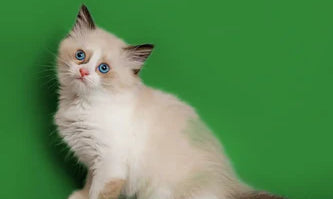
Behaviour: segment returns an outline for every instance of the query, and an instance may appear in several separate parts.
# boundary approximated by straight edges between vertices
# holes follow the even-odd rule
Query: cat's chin
[[[89,93],[89,91],[93,90],[91,83],[86,79],[82,78],[75,78],[72,82],[71,90],[74,92],[78,94],[85,94]]]

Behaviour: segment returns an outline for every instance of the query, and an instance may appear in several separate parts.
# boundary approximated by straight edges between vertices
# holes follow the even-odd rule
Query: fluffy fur
[[[248,187],[237,180],[219,143],[214,137],[208,128],[203,124],[193,108],[184,103],[174,96],[146,86],[142,83],[138,75],[143,63],[153,49],[153,45],[130,46],[115,36],[97,27],[94,23],[86,7],[82,6],[73,29],[65,39],[61,42],[59,50],[57,71],[60,84],[60,94],[58,110],[55,116],[55,121],[61,136],[81,162],[85,164],[89,170],[85,187],[71,195],[69,199],[113,199],[118,197],[120,193],[130,196],[136,195],[137,199],[212,199],[255,198]],[[101,63],[106,63],[112,68],[108,73],[104,74],[98,71],[97,66]],[[80,61],[75,58],[76,50],[83,50],[86,54],[85,60]],[[89,71],[89,75],[81,77],[79,69],[83,68]]]

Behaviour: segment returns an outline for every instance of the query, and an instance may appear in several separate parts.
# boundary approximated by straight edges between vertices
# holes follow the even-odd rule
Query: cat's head
[[[132,46],[127,44],[116,36],[101,29],[96,26],[86,6],[82,5],[79,12],[74,26],[66,38],[64,38],[60,45],[58,55],[58,78],[62,89],[68,89],[73,92],[78,94],[82,93],[87,95],[87,92],[99,90],[105,92],[128,88],[137,85],[140,81],[138,75],[144,62],[152,52],[154,46],[151,44],[147,44]]]

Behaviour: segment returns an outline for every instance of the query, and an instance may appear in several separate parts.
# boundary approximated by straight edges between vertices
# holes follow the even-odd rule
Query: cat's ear
[[[75,32],[83,30],[92,30],[96,28],[95,24],[89,11],[87,7],[83,4],[81,6],[74,25],[72,31]]]
[[[133,63],[133,70],[134,74],[138,74],[140,71],[142,67],[142,66],[151,53],[154,48],[154,45],[152,44],[143,44],[141,45],[129,46],[125,48],[127,59]]]

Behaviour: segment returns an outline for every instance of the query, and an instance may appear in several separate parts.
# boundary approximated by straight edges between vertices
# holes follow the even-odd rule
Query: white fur
[[[69,199],[88,199],[88,188],[89,190],[89,199],[96,199],[106,183],[114,179],[122,179],[126,181],[123,191],[126,195],[137,195],[138,199],[227,199],[236,194],[248,191],[247,187],[238,181],[232,171],[219,143],[201,121],[194,110],[189,106],[172,95],[150,88],[141,83],[140,78],[132,74],[133,63],[129,62],[123,49],[126,45],[123,41],[100,29],[96,29],[82,33],[72,33],[72,37],[66,38],[60,45],[59,54],[58,75],[60,83],[60,90],[59,107],[55,119],[60,134],[81,162],[89,168],[88,183],[84,189],[71,195]],[[116,75],[107,84],[103,83],[105,79],[95,69],[104,56],[111,64],[111,72]],[[92,51],[92,57],[88,63],[77,65],[68,54],[75,53],[76,48]],[[74,79],[80,76],[78,71],[81,66],[88,69],[90,74],[84,82]]]

